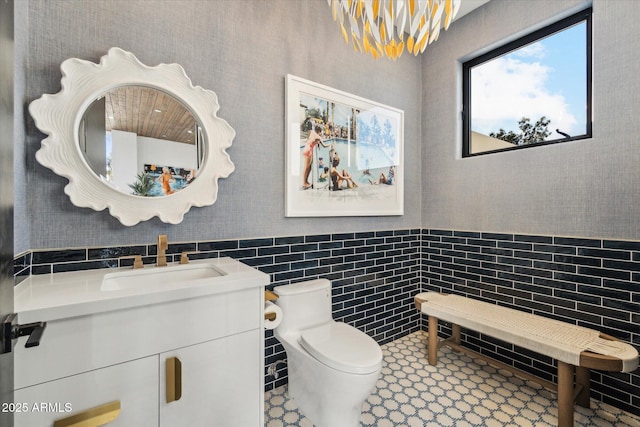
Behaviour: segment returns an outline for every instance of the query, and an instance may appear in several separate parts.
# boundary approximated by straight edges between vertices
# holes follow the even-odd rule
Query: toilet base
[[[335,370],[321,363],[311,356],[294,340],[294,344],[283,342],[287,355],[288,365],[288,394],[301,413],[311,421],[315,427],[360,427],[360,417],[363,403],[374,389],[380,374],[380,369],[368,374],[349,374]]]
[[[296,381],[290,380],[290,385],[288,394],[293,403],[297,406],[299,412],[312,422],[315,427],[360,427],[360,418],[364,401],[374,388],[370,389],[364,399],[358,399],[358,402],[346,401],[342,398],[344,393],[328,390],[325,394],[321,395],[319,390],[309,390],[305,388],[303,383],[296,387]]]

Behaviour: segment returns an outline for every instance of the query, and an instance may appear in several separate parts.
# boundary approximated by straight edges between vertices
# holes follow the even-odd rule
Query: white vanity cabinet
[[[165,426],[218,426],[222,427],[241,426],[263,426],[262,407],[255,404],[265,398],[261,379],[262,371],[255,354],[261,354],[258,342],[261,334],[255,330],[164,353],[160,357],[161,366],[160,375],[160,425]],[[166,378],[166,363],[176,357],[181,365],[181,397],[177,400],[167,402],[167,388],[172,382]]]
[[[246,281],[237,281],[234,286],[221,286],[213,292],[191,292],[187,289],[161,297],[155,293],[132,304],[140,295],[129,294],[130,299],[93,306],[94,314],[85,314],[86,307],[75,311],[71,306],[61,311],[60,307],[49,311],[25,310],[25,321],[33,321],[35,315],[46,316],[47,325],[38,347],[24,348],[24,338],[19,339],[15,349],[15,404],[24,406],[25,412],[16,413],[15,427],[53,426],[54,422],[114,402],[120,402],[119,415],[108,426],[139,427],[154,426],[257,426],[263,424],[264,354],[264,287],[268,282],[268,276],[234,261],[246,275]],[[42,283],[32,279],[28,289],[16,289],[16,295],[33,294]],[[68,280],[83,276],[63,273]],[[167,374],[167,360],[175,369]]]
[[[52,426],[54,422],[112,402],[120,402],[120,414],[109,426],[121,426],[154,427],[158,426],[158,357],[154,356],[91,371],[17,390],[14,395],[15,403],[21,406],[21,410],[15,413],[14,421],[15,427],[37,427]]]
[[[259,402],[263,399],[260,362],[255,359],[260,352],[260,331],[254,330],[174,350],[158,355],[123,363],[20,389],[15,392],[15,402],[27,404],[15,417],[15,427],[34,427],[51,426],[54,422],[112,402],[120,401],[120,414],[109,426],[163,427],[188,426],[262,426],[262,406]],[[167,360],[177,359],[181,366],[180,378],[169,380],[166,374]],[[167,388],[180,387],[180,394],[177,399],[167,403]]]

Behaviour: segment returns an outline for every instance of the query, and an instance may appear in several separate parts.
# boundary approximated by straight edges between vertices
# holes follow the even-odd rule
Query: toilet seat
[[[346,373],[361,374],[369,374],[381,368],[382,352],[379,345],[369,336],[355,328],[345,323],[332,321],[322,325],[302,331],[299,340],[300,345],[315,358],[324,364],[335,369]]]

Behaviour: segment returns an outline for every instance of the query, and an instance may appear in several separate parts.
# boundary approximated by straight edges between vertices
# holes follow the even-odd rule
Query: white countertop
[[[14,289],[14,311],[19,314],[20,323],[61,319],[145,305],[154,304],[214,294],[265,286],[269,283],[269,275],[230,258],[216,258],[211,259],[191,261],[188,265],[194,268],[208,266],[219,271],[222,275],[215,277],[199,278],[182,281],[176,280],[158,283],[158,278],[175,272],[172,268],[185,268],[176,263],[164,267],[146,266],[142,269],[122,268],[112,268],[29,276]],[[133,277],[139,280],[141,286],[133,286],[125,289],[103,290],[103,281],[107,275]]]

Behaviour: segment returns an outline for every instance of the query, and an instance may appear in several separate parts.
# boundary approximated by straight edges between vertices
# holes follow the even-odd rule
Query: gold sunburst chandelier
[[[405,48],[409,52],[415,55],[424,52],[427,45],[438,39],[441,28],[447,29],[458,12],[462,0],[327,0],[331,8],[334,21],[339,21],[344,40],[348,44],[351,37],[354,50],[370,54],[376,59],[385,55],[394,60],[401,56]],[[345,21],[348,21],[349,32],[345,26]]]

